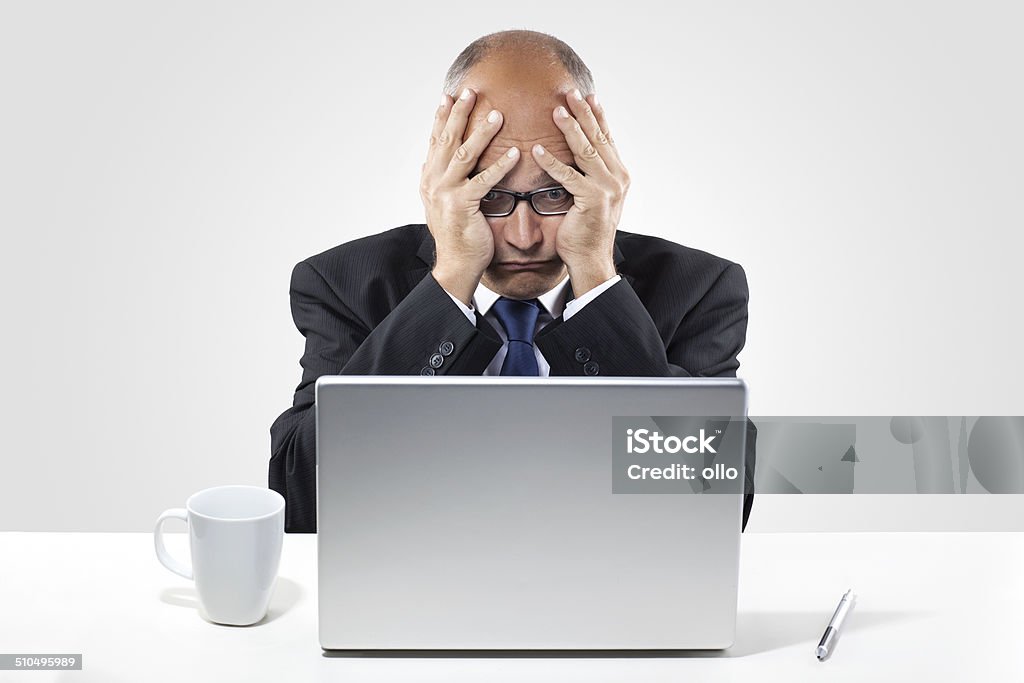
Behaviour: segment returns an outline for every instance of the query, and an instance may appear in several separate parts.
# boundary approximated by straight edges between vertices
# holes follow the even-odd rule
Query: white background
[[[350,239],[423,219],[416,184],[444,72],[462,47],[485,32],[528,27],[562,37],[588,62],[633,183],[621,228],[665,237],[742,263],[751,289],[749,331],[739,374],[751,385],[751,415],[1023,415],[1024,335],[1019,309],[1024,173],[1023,9],[1017,3],[811,2],[674,4],[635,1],[618,5],[566,2],[376,4],[372,3],[6,2],[0,5],[0,183],[3,423],[0,530],[149,530],[158,513],[204,487],[227,483],[266,484],[270,423],[291,404],[303,345],[288,308],[289,274],[296,261]],[[748,531],[824,529],[1024,529],[1024,496],[758,496]]]

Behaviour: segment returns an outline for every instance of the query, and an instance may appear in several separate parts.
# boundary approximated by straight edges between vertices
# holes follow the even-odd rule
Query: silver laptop
[[[319,638],[324,650],[584,650],[723,649],[734,642],[742,505],[746,386],[738,379],[624,378],[388,377],[321,377],[316,383],[319,612]],[[661,443],[683,449],[712,467],[696,479],[639,476],[652,456],[665,464],[674,456],[653,454],[651,431],[664,430]],[[672,442],[664,435],[692,428],[693,437]]]

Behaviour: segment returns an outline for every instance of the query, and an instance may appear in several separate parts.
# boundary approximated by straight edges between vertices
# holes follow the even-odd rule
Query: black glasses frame
[[[485,213],[481,208],[481,213],[487,217],[506,217],[512,214],[518,205],[519,201],[527,201],[533,210],[539,215],[549,216],[550,215],[563,215],[568,213],[569,209],[563,211],[547,212],[539,210],[533,201],[533,197],[541,193],[553,190],[560,190],[565,191],[571,198],[572,194],[562,186],[551,186],[527,192],[515,192],[515,191],[493,188],[489,191],[508,195],[512,196],[515,200],[510,210],[503,213]]]

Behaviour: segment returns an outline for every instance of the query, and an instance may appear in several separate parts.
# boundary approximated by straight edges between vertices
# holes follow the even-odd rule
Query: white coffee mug
[[[160,515],[153,530],[157,558],[169,570],[195,582],[200,606],[210,622],[232,625],[249,625],[260,621],[266,614],[278,571],[283,542],[285,501],[279,493],[268,488],[239,485],[227,485],[202,490],[189,497],[184,508],[169,509]],[[172,518],[187,521],[192,565],[180,563],[168,554],[164,544],[162,527],[165,521]]]

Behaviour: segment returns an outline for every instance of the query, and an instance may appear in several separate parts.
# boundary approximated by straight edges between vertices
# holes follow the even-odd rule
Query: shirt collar
[[[547,292],[538,296],[538,300],[544,309],[551,315],[552,319],[558,318],[563,313],[567,296],[569,279],[567,274],[557,285]],[[502,296],[488,288],[481,281],[476,288],[473,299],[474,306],[481,316],[485,316],[492,306]]]

